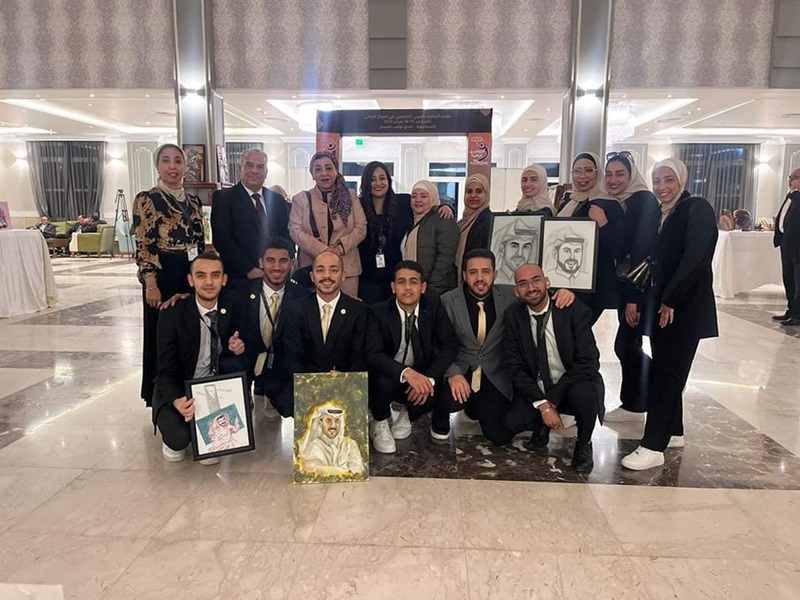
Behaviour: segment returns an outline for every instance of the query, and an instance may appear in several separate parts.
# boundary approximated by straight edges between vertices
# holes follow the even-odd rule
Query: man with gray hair
[[[211,221],[214,246],[222,258],[229,280],[229,287],[240,289],[246,287],[247,280],[261,279],[264,273],[259,266],[265,240],[269,237],[280,237],[288,239],[289,204],[276,193],[264,187],[268,171],[268,155],[260,149],[252,148],[242,153],[240,161],[240,181],[233,187],[215,191],[212,202]]]

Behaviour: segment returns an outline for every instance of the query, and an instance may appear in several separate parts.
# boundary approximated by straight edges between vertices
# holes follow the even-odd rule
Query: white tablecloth
[[[733,298],[735,294],[752,290],[766,284],[781,284],[781,267],[779,250],[773,247],[773,232],[720,231],[712,266],[714,281],[713,285],[715,296],[723,298]]]
[[[56,286],[51,262],[46,242],[39,231],[29,230],[0,231],[0,318],[35,312],[54,305],[56,301]]]

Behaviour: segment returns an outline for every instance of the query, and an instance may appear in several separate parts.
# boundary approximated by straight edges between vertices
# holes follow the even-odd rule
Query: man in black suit
[[[285,362],[289,373],[327,372],[331,371],[350,372],[366,371],[364,348],[367,320],[367,308],[363,303],[341,292],[340,288],[344,277],[344,269],[341,256],[326,249],[315,258],[312,266],[311,277],[316,293],[300,299],[287,309],[283,343]],[[292,405],[290,415],[294,410]]]
[[[230,279],[229,287],[241,289],[247,286],[246,279],[261,280],[264,274],[258,263],[266,238],[272,236],[288,238],[289,204],[277,194],[263,186],[268,173],[266,153],[258,149],[249,149],[242,154],[240,162],[241,181],[233,187],[216,191],[213,196],[211,219],[214,246],[219,251]]]
[[[286,309],[299,299],[310,295],[310,291],[289,281],[295,254],[295,246],[285,238],[271,237],[266,240],[262,256],[259,260],[259,267],[264,273],[263,279],[250,281],[246,302],[247,326],[244,338],[248,351],[249,363],[253,369],[255,399],[263,402],[264,414],[268,421],[292,416],[291,375],[286,369],[282,346]]]
[[[188,279],[195,292],[193,297],[180,300],[160,314],[158,326],[158,372],[152,406],[152,420],[162,434],[162,455],[167,462],[178,462],[183,460],[191,440],[190,422],[194,416],[194,401],[186,396],[185,381],[192,379],[246,370],[245,344],[239,336],[242,316],[234,302],[220,293],[227,280],[222,262],[216,254],[208,252],[197,256],[192,263]],[[204,464],[216,464],[219,459],[199,461]]]
[[[796,169],[789,175],[789,191],[775,219],[774,238],[774,246],[780,248],[783,282],[787,299],[787,309],[784,314],[773,316],[773,320],[780,321],[783,326],[800,326],[800,169]]]
[[[582,303],[576,302],[569,307],[559,308],[547,295],[550,284],[539,265],[526,264],[515,271],[515,293],[522,302],[508,309],[505,320],[507,363],[511,373],[514,389],[514,400],[505,421],[508,428],[516,433],[526,430],[534,431],[528,446],[532,448],[545,448],[549,441],[550,429],[562,429],[564,425],[560,413],[573,414],[577,422],[578,435],[572,459],[572,468],[578,472],[589,471],[593,468],[591,436],[598,416],[602,420],[604,412],[604,385],[599,370],[599,353],[592,331],[592,311]]]
[[[45,215],[40,217],[40,223],[34,226],[29,227],[28,229],[35,229],[40,231],[44,238],[48,239],[56,237],[56,229],[54,225],[50,222],[49,217]]]
[[[401,261],[396,265],[391,286],[394,298],[373,305],[367,326],[366,358],[369,369],[370,408],[373,419],[370,429],[370,437],[377,452],[393,454],[396,450],[395,440],[408,438],[411,433],[411,422],[432,408],[438,391],[442,384],[445,371],[455,359],[457,352],[457,338],[438,297],[425,295],[424,269],[415,261]]]

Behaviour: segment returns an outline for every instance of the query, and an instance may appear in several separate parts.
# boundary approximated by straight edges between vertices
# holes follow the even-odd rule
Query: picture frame
[[[203,221],[204,239],[206,246],[211,246],[213,243],[213,232],[211,226],[211,220],[212,206],[208,205],[202,205]]]
[[[514,271],[520,266],[527,263],[540,264],[543,223],[545,219],[543,215],[530,212],[518,213],[494,213],[488,248],[494,253],[496,259],[497,275],[494,283],[514,285]]]
[[[542,267],[553,288],[565,288],[575,292],[594,292],[596,288],[598,248],[599,244],[599,228],[594,220],[587,218],[555,218],[545,220],[543,227]]]
[[[193,379],[186,382],[186,393],[188,398],[194,398],[195,415],[191,424],[192,454],[195,461],[255,450],[255,441],[251,407],[246,372],[236,373]]]
[[[293,482],[297,484],[366,481],[369,477],[368,394],[367,372],[329,372],[325,373],[295,373],[294,378],[295,422],[293,453]]]
[[[0,230],[9,230],[13,228],[11,220],[10,210],[7,202],[0,202]]]
[[[223,145],[217,145],[216,148],[217,156],[218,178],[219,182],[225,184],[230,183],[226,147]]]
[[[186,156],[186,163],[187,169],[184,177],[184,181],[190,183],[196,183],[205,182],[205,145],[201,144],[183,144],[183,149]]]

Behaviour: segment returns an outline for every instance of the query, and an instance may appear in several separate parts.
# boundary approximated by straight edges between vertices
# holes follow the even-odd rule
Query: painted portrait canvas
[[[368,406],[367,373],[330,373],[294,374],[295,423],[294,448],[294,469],[293,482],[298,483],[328,483],[348,481],[363,481],[369,478]]]
[[[591,219],[572,218],[549,219],[544,222],[543,231],[542,267],[553,288],[565,288],[575,291],[594,292],[596,283],[596,269],[598,238],[597,224]]]
[[[505,284],[514,284],[514,271],[520,266],[527,263],[540,264],[541,236],[543,216],[534,214],[517,213],[515,214],[494,214],[493,223],[489,246],[496,258],[497,272],[496,283]]]

